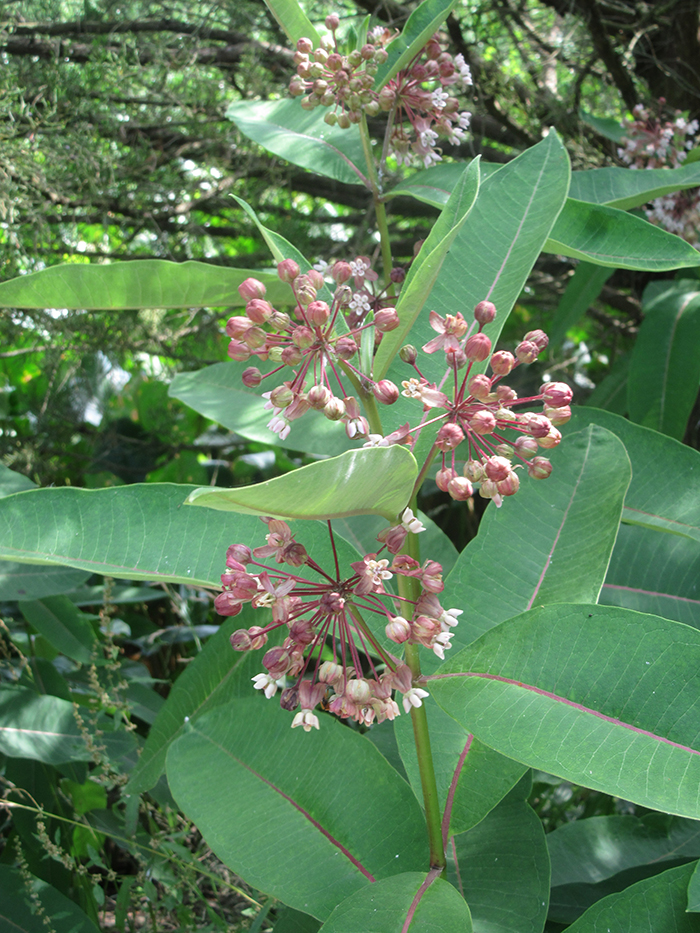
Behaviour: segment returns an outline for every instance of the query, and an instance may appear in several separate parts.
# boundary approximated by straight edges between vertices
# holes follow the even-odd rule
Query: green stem
[[[393,265],[386,210],[382,199],[376,164],[372,150],[369,132],[365,115],[362,113],[361,121],[359,125],[360,133],[374,205],[378,231],[380,235],[381,252],[384,275],[384,284],[388,294],[393,296],[394,292],[390,276]]]
[[[417,708],[412,708],[411,713],[421,783],[423,794],[430,849],[430,868],[445,872],[446,862],[442,831],[442,822],[429,731],[426,709],[424,704]],[[406,645],[405,660],[412,673],[414,684],[421,676],[419,645]],[[420,596],[420,582],[414,578],[399,576],[398,580],[400,596],[415,600]],[[408,534],[406,550],[414,558],[419,560],[419,545],[416,535]],[[415,513],[416,507],[415,495],[411,502],[411,507]]]

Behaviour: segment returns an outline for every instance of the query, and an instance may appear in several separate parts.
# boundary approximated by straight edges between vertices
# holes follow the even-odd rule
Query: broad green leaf
[[[360,890],[339,904],[321,928],[321,933],[405,933],[408,929],[430,933],[471,933],[473,928],[469,908],[464,900],[453,886],[439,877],[437,872],[432,871],[427,874],[415,872],[395,875]]]
[[[284,905],[276,913],[276,917],[274,929],[274,933],[316,933],[320,928],[320,921],[303,912],[294,910]]]
[[[581,119],[604,137],[618,143],[624,141],[626,132],[623,125],[617,120],[613,118],[606,118],[598,117],[581,109],[580,114]]]
[[[549,896],[550,862],[542,823],[526,801],[531,787],[531,777],[527,775],[484,820],[468,832],[453,837],[448,846],[448,878],[463,895],[470,907],[475,933],[541,933],[546,919]]]
[[[80,586],[88,579],[91,573],[60,566],[45,567],[40,570],[30,565],[12,561],[0,560],[0,601],[18,601],[42,599],[71,591]]]
[[[700,854],[700,822],[649,812],[641,817],[629,816],[613,816],[578,819],[560,826],[546,837],[552,864],[552,887],[576,883],[595,884],[631,868],[652,863],[657,864],[680,858],[697,858]]]
[[[275,273],[221,267],[194,261],[178,263],[162,260],[134,260],[109,264],[63,264],[0,283],[0,307],[43,308],[61,308],[91,310],[241,306],[245,304],[238,292],[238,285],[252,275],[268,287],[268,299],[273,303],[287,304],[291,298],[289,287],[280,281]]]
[[[260,484],[233,488],[203,487],[190,493],[184,503],[207,508],[288,519],[326,519],[368,513],[381,515],[390,520],[395,519],[408,504],[417,472],[417,466],[411,452],[399,445],[349,451],[335,458],[319,461]]]
[[[34,488],[37,486],[27,477],[20,473],[13,471],[0,462],[0,497]]]
[[[52,764],[57,764],[74,760],[79,761],[90,760],[91,754],[77,725],[72,703],[48,694],[39,694],[28,688],[4,686],[0,691],[0,751],[10,757],[25,758]]]
[[[558,448],[550,452],[553,472],[547,481],[534,481],[525,475],[518,493],[497,509],[489,506],[482,520],[477,537],[463,550],[440,598],[442,605],[464,609],[464,614],[454,632],[454,645],[467,645],[497,624],[532,607],[559,602],[597,602],[616,538],[625,495],[630,479],[630,465],[623,444],[609,431],[596,429],[566,435]]]
[[[40,571],[33,567],[18,562],[2,560],[0,564],[0,601],[18,601],[30,599],[39,599],[72,590],[85,582],[90,573],[59,566],[45,568]],[[0,498],[14,493],[36,488],[34,483],[24,475],[13,471],[0,462]]]
[[[475,203],[444,261],[440,275],[430,294],[427,306],[442,316],[462,312],[469,321],[474,306],[481,300],[490,299],[498,309],[497,318],[483,330],[495,343],[565,200],[570,171],[567,154],[555,132],[551,131],[539,144],[527,150],[482,183]],[[447,377],[443,352],[420,358],[421,370],[429,381],[440,383]],[[398,423],[409,421],[412,427],[420,422],[421,412],[414,402],[401,396],[392,409]],[[419,348],[435,336],[427,315],[419,316],[410,334],[410,342]],[[406,365],[396,362],[388,376],[398,384],[411,373]]]
[[[621,893],[610,895],[592,906],[574,923],[567,927],[567,933],[606,933],[613,930],[617,933],[691,933],[697,932],[697,919],[686,913],[687,888],[696,863],[691,863],[667,871],[633,885]]]
[[[0,925],[6,933],[47,933],[46,917],[50,920],[49,929],[57,933],[99,933],[99,929],[77,904],[48,883],[30,875],[28,882],[28,886],[43,908],[43,914],[33,913],[27,884],[20,873],[9,865],[3,864],[0,868]]]
[[[482,743],[429,698],[425,701],[430,731],[431,746],[442,818],[443,833],[445,837],[465,832],[482,821],[487,814],[499,803],[524,774],[526,766],[494,751]],[[411,719],[407,716],[402,716],[394,722],[396,739],[408,778],[418,798],[422,800],[422,789]]]
[[[696,865],[688,885],[687,896],[687,912],[697,913],[700,912],[700,872],[698,868],[700,863],[696,863]]]
[[[436,282],[446,256],[474,205],[479,189],[479,160],[475,159],[465,169],[456,183],[452,193],[410,269],[395,307],[401,323],[396,329],[384,335],[375,357],[374,372],[376,379],[383,378],[391,362],[406,339]]]
[[[278,23],[289,39],[291,44],[295,46],[299,39],[305,37],[311,39],[316,47],[320,44],[320,36],[296,0],[264,0]]]
[[[545,248],[549,252],[583,260],[607,267],[653,271],[660,271],[700,265],[700,253],[684,240],[643,219],[613,207],[592,204],[569,197],[551,232]]]
[[[700,576],[700,543],[685,537],[660,533],[656,529],[624,524],[620,529],[599,601],[603,604],[617,606],[657,615],[700,628],[700,594],[697,589]]]
[[[599,383],[585,402],[586,406],[605,410],[617,415],[625,416],[627,412],[627,383],[631,354],[626,352],[616,360],[607,376]]]
[[[576,325],[586,312],[591,304],[597,299],[604,284],[612,274],[612,270],[608,267],[596,265],[585,261],[578,264],[558,305],[548,331],[550,340],[550,347],[558,347],[565,339],[567,331]]]
[[[92,490],[63,487],[30,490],[0,499],[0,558],[31,564],[67,565],[118,578],[219,586],[227,547],[236,541],[257,547],[264,540],[264,529],[259,520],[250,516],[231,516],[207,510],[181,508],[183,496],[196,487],[171,484],[135,484],[129,486]]]
[[[408,196],[441,209],[447,202],[456,184],[464,172],[465,162],[442,162],[430,168],[417,171],[402,180],[385,194],[388,199],[398,196]],[[480,162],[480,174],[482,182],[504,166],[494,163]]]
[[[573,172],[571,182],[570,196],[578,200],[599,204],[603,204],[625,210],[640,206],[651,200],[676,191],[700,186],[700,165],[695,163],[685,165],[676,169],[649,169],[641,171],[618,167],[612,167]]]
[[[646,291],[642,304],[645,316],[631,355],[628,380],[628,409],[631,420],[679,440],[683,439],[690,414],[697,397],[697,388],[700,381],[700,282],[691,279],[668,282],[662,292],[656,290],[652,298]]]
[[[577,430],[587,424],[595,423],[616,434],[624,444],[632,465],[632,480],[625,499],[622,521],[700,540],[700,453],[671,438],[634,424],[614,414],[587,407],[575,408],[570,430]]]
[[[296,98],[272,101],[241,101],[230,104],[225,115],[234,122],[244,135],[274,154],[295,165],[347,184],[361,184],[369,188],[362,145],[357,125],[346,129],[328,125],[323,118],[327,108],[320,108],[310,111],[304,110]]]
[[[445,20],[456,4],[457,0],[424,0],[410,15],[401,34],[392,40],[387,47],[388,58],[384,65],[380,66],[375,79],[374,89],[378,90],[382,87],[402,69],[406,67],[420,51]]]
[[[242,367],[232,362],[222,362],[204,368],[198,371],[176,374],[169,388],[169,396],[180,400],[199,413],[247,438],[269,444],[278,442],[277,436],[267,426],[271,416],[270,410],[265,408],[265,400],[261,396],[261,389],[247,389],[241,382]],[[292,423],[291,432],[285,446],[291,449],[324,456],[337,455],[353,447],[342,424],[330,421],[318,412],[310,410]]]
[[[558,604],[528,611],[497,626],[443,665],[428,685],[438,704],[489,746],[512,758],[565,779],[649,807],[692,818],[700,816],[698,789],[700,774],[700,704],[698,690],[700,663],[700,631],[655,616],[607,607]]]
[[[93,629],[87,617],[65,596],[58,595],[35,601],[24,601],[20,607],[24,617],[30,625],[61,653],[75,661],[88,664],[93,658],[93,649],[96,639]]]
[[[291,730],[292,715],[265,699],[251,699],[221,706],[198,719],[170,746],[167,758],[168,783],[179,807],[191,818],[217,856],[251,885],[304,912],[325,920],[340,901],[372,882],[406,871],[419,871],[427,856],[427,833],[419,806],[412,791],[370,742],[323,713],[320,731]]]

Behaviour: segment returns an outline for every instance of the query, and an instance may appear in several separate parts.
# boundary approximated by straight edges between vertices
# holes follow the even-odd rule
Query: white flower
[[[368,441],[362,446],[366,448],[371,447],[379,447],[388,446],[383,435],[379,434],[368,434]]]
[[[383,580],[387,580],[392,578],[393,574],[386,569],[390,562],[386,559],[375,560],[369,559],[365,561],[368,574],[372,575],[372,581],[375,586],[381,585]]]
[[[449,96],[442,88],[436,88],[431,95],[431,100],[434,106],[438,109],[442,109],[444,108]]]
[[[438,138],[438,134],[430,128],[426,128],[419,133],[419,138],[422,145],[427,148],[432,146]]]
[[[402,381],[402,385],[404,388],[401,394],[408,398],[421,399],[421,381],[414,377],[410,379]]]
[[[309,709],[302,709],[294,718],[291,728],[295,728],[298,726],[302,726],[305,732],[310,732],[312,728],[319,730],[320,728],[318,717]]]
[[[370,264],[361,259],[351,261],[349,263],[353,276],[363,276],[370,268]]]
[[[469,86],[473,84],[473,81],[469,65],[465,61],[463,55],[460,53],[454,57],[453,62],[460,75],[461,83],[465,86]]]
[[[320,259],[313,265],[313,269],[319,272],[324,276],[329,267],[329,265],[324,259]]]
[[[402,526],[409,532],[416,534],[425,531],[425,525],[415,516],[410,508],[406,508],[402,514],[401,521]]]
[[[350,309],[355,312],[368,312],[371,308],[367,295],[362,292],[355,292],[349,304]]]
[[[273,677],[268,673],[260,673],[251,678],[254,684],[254,689],[259,690],[263,690],[267,699],[274,697],[277,691],[278,687],[277,683]]]
[[[459,621],[457,617],[463,613],[463,610],[453,609],[443,610],[443,611],[439,618],[441,625],[447,628],[453,627],[457,625]]]
[[[449,649],[451,646],[450,640],[452,637],[452,633],[446,632],[442,632],[436,636],[432,645],[432,649],[438,658],[444,661],[444,651]]]
[[[422,160],[425,168],[428,168],[442,160],[442,157],[436,152],[432,150],[422,155]]]
[[[267,425],[268,429],[274,433],[278,434],[281,440],[285,440],[289,434],[291,429],[291,426],[287,419],[276,414]]]
[[[406,692],[403,696],[402,701],[405,712],[409,713],[412,706],[417,708],[422,705],[422,700],[430,694],[426,691],[417,687],[413,687]]]

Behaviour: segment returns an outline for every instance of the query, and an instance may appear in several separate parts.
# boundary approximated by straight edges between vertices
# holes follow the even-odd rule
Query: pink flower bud
[[[518,397],[516,392],[511,387],[504,385],[498,385],[496,388],[496,397],[499,402],[512,401],[516,400]]]
[[[254,388],[260,385],[262,379],[262,375],[257,367],[249,367],[244,370],[241,378],[244,385],[249,388]]]
[[[307,318],[312,325],[319,326],[323,326],[328,320],[330,316],[330,309],[325,301],[316,300],[310,303],[306,310]]]
[[[238,599],[229,591],[224,591],[217,596],[214,601],[215,608],[218,613],[223,616],[234,616],[239,614],[242,609],[243,603]]]
[[[551,408],[563,407],[569,405],[573,397],[573,392],[571,388],[564,383],[558,382],[545,383],[539,388],[545,405]]]
[[[228,356],[235,361],[240,362],[245,362],[251,357],[251,350],[243,343],[235,339],[230,341],[227,350]]]
[[[269,322],[277,331],[286,330],[290,327],[291,319],[287,313],[274,310],[270,318]]]
[[[326,27],[330,30],[334,31],[338,28],[340,20],[337,13],[331,13],[326,17],[325,22]]]
[[[483,300],[477,304],[474,310],[474,315],[475,319],[479,324],[484,325],[492,322],[496,316],[496,307],[492,302]]]
[[[399,354],[402,361],[411,365],[415,364],[417,357],[417,349],[412,345],[405,345],[400,349]]]
[[[515,364],[515,358],[509,351],[498,351],[491,357],[490,364],[492,371],[497,375],[502,376],[509,375]]]
[[[471,395],[480,400],[484,400],[490,395],[491,389],[491,380],[484,374],[474,376],[469,382],[468,388]]]
[[[294,393],[288,386],[282,385],[273,389],[270,394],[270,401],[274,406],[275,408],[282,409],[286,408],[294,399]]]
[[[483,409],[476,412],[469,420],[469,427],[475,434],[484,435],[493,433],[497,424],[495,415],[489,409]]]
[[[331,398],[331,392],[325,385],[313,385],[307,394],[307,400],[312,408],[316,410],[322,410]]]
[[[299,275],[300,271],[299,265],[293,259],[285,259],[278,264],[277,269],[278,276],[280,280],[288,284],[292,282]]]
[[[540,447],[546,449],[550,449],[556,447],[561,442],[562,436],[556,427],[552,427],[545,437],[538,437],[537,441]]]
[[[480,482],[484,476],[484,470],[483,465],[480,461],[473,459],[466,461],[463,470],[464,476],[472,482]]]
[[[299,705],[299,691],[295,684],[294,686],[286,688],[280,693],[280,707],[287,711],[294,711]]]
[[[438,487],[442,492],[447,492],[449,483],[458,475],[455,470],[448,468],[437,471],[435,480]]]
[[[238,629],[231,634],[230,639],[230,643],[233,649],[239,651],[244,651],[252,649],[252,640],[247,630],[245,629]]]
[[[307,349],[312,346],[316,339],[314,332],[308,326],[300,325],[293,330],[292,339],[295,345],[300,349]]]
[[[531,478],[536,479],[544,479],[548,478],[552,471],[552,465],[545,457],[535,457],[528,465],[528,473]]]
[[[301,543],[293,542],[283,549],[281,556],[284,563],[294,567],[299,567],[305,564],[308,559],[308,554],[305,548]]]
[[[562,425],[568,422],[571,418],[572,414],[570,406],[567,405],[555,408],[551,408],[545,405],[543,413],[547,417],[548,417],[551,423],[556,426]]]
[[[401,644],[407,641],[411,633],[411,628],[409,622],[404,618],[400,616],[394,616],[386,626],[385,631],[387,638],[396,643]]]
[[[436,441],[438,448],[444,452],[454,450],[464,439],[464,433],[458,424],[451,423],[446,423],[441,426],[437,434]]]
[[[526,412],[521,415],[520,419],[526,426],[526,430],[535,438],[543,438],[548,434],[551,429],[551,422],[543,415],[538,415],[534,413]]]
[[[382,333],[391,331],[398,327],[400,322],[398,315],[395,308],[386,307],[378,311],[375,315],[374,322],[374,326]]]
[[[317,291],[323,288],[325,284],[324,278],[322,273],[315,269],[310,269],[307,275],[312,287]]]
[[[225,330],[228,336],[237,339],[242,337],[252,326],[252,321],[244,316],[238,315],[230,318],[227,322]]]
[[[238,286],[238,291],[242,299],[247,301],[253,299],[263,299],[266,293],[266,288],[264,284],[255,278],[249,277]]]
[[[372,390],[374,395],[379,403],[389,405],[393,404],[398,400],[399,394],[399,389],[394,383],[387,379],[383,379],[373,385]]]
[[[298,40],[296,46],[296,50],[304,54],[310,54],[313,50],[314,46],[312,41],[308,38],[303,37]]]
[[[342,336],[335,343],[335,351],[339,359],[344,360],[350,360],[357,352],[358,347],[353,338],[349,336]]]
[[[477,333],[468,338],[464,347],[464,351],[468,360],[479,362],[486,360],[491,352],[492,344],[488,336],[483,333]]]
[[[518,491],[520,483],[518,475],[513,471],[508,474],[506,478],[497,482],[498,493],[503,496],[509,496],[513,495]]]
[[[390,280],[395,284],[400,284],[404,282],[406,275],[406,270],[402,267],[394,267],[390,273]]]
[[[362,705],[370,699],[371,693],[371,689],[369,683],[363,679],[352,679],[347,682],[345,690],[345,694],[355,703]]]
[[[226,563],[228,567],[233,567],[231,561],[234,561],[244,565],[252,561],[252,552],[250,548],[242,544],[233,544],[227,549],[226,558]]]
[[[246,333],[243,338],[243,342],[252,350],[259,349],[265,345],[267,337],[264,331],[258,327],[251,327]]]
[[[329,400],[323,409],[324,416],[330,420],[337,421],[343,418],[345,414],[345,406],[343,402],[340,398],[333,396]]]
[[[318,672],[318,678],[321,682],[332,685],[341,682],[344,676],[344,670],[343,666],[331,661],[327,661],[322,663]]]
[[[516,348],[515,354],[517,358],[521,363],[528,364],[534,362],[539,354],[540,350],[538,346],[533,342],[523,340]]]
[[[447,490],[450,497],[458,501],[465,501],[473,496],[473,487],[471,482],[465,477],[456,476],[449,482]]]
[[[263,657],[263,666],[267,669],[271,676],[277,679],[281,678],[289,671],[291,664],[290,652],[288,648],[278,647],[270,648]]]
[[[513,446],[516,452],[523,458],[529,459],[535,455],[539,448],[536,439],[527,435],[522,435],[517,438]]]
[[[428,642],[438,634],[441,630],[439,622],[424,615],[420,615],[412,622],[412,634],[415,639],[421,642]]]
[[[334,281],[339,285],[343,284],[349,280],[352,276],[352,270],[349,263],[344,261],[336,261],[330,269],[330,274]]]
[[[484,470],[487,477],[492,480],[497,482],[503,480],[509,475],[512,470],[510,461],[503,457],[497,456],[487,458],[484,464]]]
[[[246,306],[246,314],[250,320],[256,324],[262,324],[268,321],[274,309],[270,303],[259,298],[249,300]]]
[[[296,366],[302,361],[303,357],[302,351],[297,346],[286,346],[281,352],[280,357],[280,361],[289,366]]]
[[[540,351],[548,347],[549,339],[546,333],[540,329],[536,329],[525,334],[524,341],[528,341],[534,343]]]

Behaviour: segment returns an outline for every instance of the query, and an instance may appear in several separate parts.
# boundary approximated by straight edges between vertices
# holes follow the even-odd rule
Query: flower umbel
[[[444,610],[435,594],[443,589],[441,565],[429,560],[423,564],[403,554],[390,559],[374,552],[351,564],[347,576],[342,575],[330,521],[328,525],[335,566],[331,574],[316,564],[283,521],[265,518],[268,527],[267,544],[251,550],[242,545],[232,545],[227,552],[227,570],[222,576],[223,591],[215,600],[217,610],[224,615],[237,615],[245,603],[273,612],[271,623],[237,630],[231,636],[232,647],[238,651],[257,650],[265,645],[271,632],[284,630],[283,642],[268,649],[263,658],[264,671],[253,678],[255,688],[270,698],[281,688],[281,705],[290,711],[301,707],[291,725],[308,731],[320,726],[313,709],[320,704],[335,715],[368,725],[398,716],[400,711],[392,695],[396,689],[404,695],[404,709],[418,706],[427,693],[413,678],[408,666],[382,646],[366,618],[373,615],[385,623],[385,637],[397,644],[422,644],[442,659],[461,610]],[[415,601],[386,592],[385,586],[397,573],[419,580],[422,595]],[[407,508],[400,517],[399,528],[418,531],[421,524]],[[275,567],[259,562],[261,557],[275,557]]]

